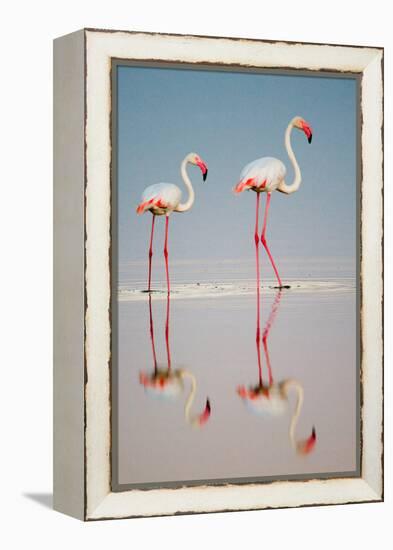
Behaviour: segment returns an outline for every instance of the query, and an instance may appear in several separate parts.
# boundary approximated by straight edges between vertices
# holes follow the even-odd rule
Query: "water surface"
[[[354,278],[313,279],[318,285],[313,287],[307,279],[297,278],[298,285],[277,295],[272,282],[265,282],[261,297],[261,336],[270,316],[266,355],[261,340],[261,374],[258,366],[256,342],[256,299],[250,279],[221,278],[223,285],[230,284],[233,291],[224,296],[199,294],[194,283],[180,282],[169,304],[165,292],[152,293],[150,311],[148,294],[140,292],[144,283],[119,286],[129,292],[128,299],[118,301],[118,402],[117,463],[118,481],[120,485],[206,480],[253,479],[354,472],[357,466],[356,292]],[[266,412],[257,415],[237,391],[240,385],[248,389],[259,385],[261,375],[265,387],[293,378],[304,390],[304,398],[295,433],[297,441],[306,440],[315,426],[317,439],[310,453],[299,455],[290,439],[288,431],[297,403],[297,393],[293,390],[289,394],[286,410],[277,415]],[[169,374],[182,369],[194,377],[196,389],[188,420],[183,410],[191,389],[191,377],[184,378],[182,388],[169,398],[162,392],[146,391],[140,379],[140,372],[150,377],[154,372],[155,366],[151,335],[153,331],[157,370],[168,371],[168,341],[170,356]],[[211,416],[198,428],[189,421],[199,417],[205,409],[207,397],[211,406]],[[206,279],[204,284],[215,287],[217,282]],[[193,294],[187,293],[187,284],[192,286]],[[267,361],[269,357],[271,368],[270,379]],[[247,288],[248,292],[236,292],[240,288]],[[161,282],[155,287],[164,290]],[[167,341],[165,332],[168,323]]]

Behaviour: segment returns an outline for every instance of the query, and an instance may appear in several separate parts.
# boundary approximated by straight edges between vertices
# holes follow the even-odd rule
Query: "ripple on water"
[[[255,294],[255,281],[249,280],[239,280],[230,282],[220,282],[172,283],[170,297],[175,300],[184,299],[213,298],[244,296],[250,296]],[[285,288],[283,292],[292,293],[303,293],[332,294],[354,292],[356,291],[356,279],[296,279],[287,281],[289,288]],[[122,302],[141,301],[146,300],[149,292],[140,285],[135,285],[135,288],[120,287],[118,291],[118,301]],[[160,299],[166,299],[167,293],[165,283],[158,283],[151,293],[155,300]],[[271,294],[277,292],[277,288],[274,280],[262,283],[261,288],[261,294]]]

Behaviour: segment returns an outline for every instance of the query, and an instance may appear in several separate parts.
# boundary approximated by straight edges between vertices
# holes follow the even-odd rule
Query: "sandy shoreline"
[[[171,299],[191,299],[248,296],[255,294],[255,280],[237,280],[229,282],[228,281],[222,282],[217,281],[194,283],[173,283],[171,287]],[[286,280],[286,284],[290,285],[290,289],[285,289],[285,292],[291,293],[343,293],[356,291],[356,280],[352,278],[332,279],[303,279],[297,278]],[[147,299],[148,294],[145,288],[145,284],[141,282],[136,282],[134,288],[130,288],[120,287],[118,291],[118,302],[142,301]],[[153,284],[152,295],[155,299],[166,299],[167,292],[165,281]],[[261,286],[261,294],[271,294],[277,292],[276,282],[273,280],[265,281]]]

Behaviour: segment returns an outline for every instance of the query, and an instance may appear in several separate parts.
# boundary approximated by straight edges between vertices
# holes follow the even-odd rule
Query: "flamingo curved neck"
[[[284,382],[282,389],[285,397],[288,398],[288,392],[292,386],[296,390],[297,394],[297,400],[295,410],[292,416],[289,431],[289,435],[291,443],[293,448],[297,449],[297,442],[295,436],[296,428],[299,417],[302,409],[304,398],[304,394],[303,387],[295,380],[291,379]]]
[[[190,424],[194,424],[194,420],[191,415],[191,409],[195,396],[197,387],[196,380],[195,376],[190,373],[190,372],[183,370],[181,374],[182,378],[189,378],[191,382],[191,388],[186,401],[184,410],[184,414],[186,419]]]
[[[284,193],[289,194],[295,192],[299,189],[301,182],[301,172],[294,153],[291,144],[291,132],[293,128],[293,121],[291,121],[288,126],[285,133],[285,146],[290,160],[292,164],[294,171],[294,179],[291,185],[287,185],[284,181],[279,185],[278,190]]]
[[[178,212],[184,212],[189,210],[192,206],[194,202],[195,198],[195,194],[189,176],[188,176],[186,168],[189,161],[188,154],[184,159],[181,164],[181,175],[184,183],[188,191],[188,200],[184,203],[180,203],[175,210]]]

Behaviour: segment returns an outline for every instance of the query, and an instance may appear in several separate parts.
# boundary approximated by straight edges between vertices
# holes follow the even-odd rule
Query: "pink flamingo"
[[[157,183],[146,188],[142,194],[141,201],[136,210],[138,214],[142,214],[147,211],[152,212],[152,220],[149,253],[148,292],[151,290],[151,275],[153,248],[153,241],[155,218],[157,216],[166,215],[164,252],[168,293],[170,292],[170,288],[168,262],[168,233],[169,217],[172,212],[185,212],[191,209],[195,199],[195,194],[186,169],[188,164],[196,165],[201,169],[204,181],[206,180],[208,169],[206,164],[196,153],[189,153],[183,160],[181,164],[181,175],[184,183],[188,191],[188,197],[185,203],[180,203],[182,193],[179,187],[170,183]]]
[[[170,295],[168,292],[167,299],[165,333],[167,360],[167,369],[163,368],[158,368],[155,345],[153,317],[152,312],[151,293],[149,297],[150,337],[151,341],[154,369],[152,373],[139,372],[139,382],[150,395],[154,397],[160,397],[168,399],[177,399],[183,394],[186,388],[186,381],[189,380],[190,384],[190,390],[184,406],[184,415],[185,419],[189,425],[195,428],[201,428],[206,425],[211,415],[211,407],[209,398],[207,398],[203,412],[196,414],[192,414],[191,410],[195,397],[197,389],[197,382],[196,378],[191,372],[184,369],[177,369],[173,371],[171,367],[171,357],[169,343],[169,321]]]
[[[313,426],[311,434],[307,439],[301,440],[296,439],[296,426],[302,410],[304,399],[304,391],[302,385],[294,379],[287,379],[277,383],[274,383],[268,347],[268,336],[276,317],[281,298],[282,292],[280,288],[275,298],[267,321],[263,331],[262,339],[268,373],[268,384],[263,384],[261,357],[260,342],[257,338],[258,373],[260,378],[256,386],[253,385],[248,388],[242,385],[237,388],[237,392],[243,401],[252,412],[259,415],[276,416],[284,415],[289,406],[289,394],[291,389],[295,390],[297,397],[296,405],[291,420],[289,430],[289,437],[291,445],[298,455],[305,455],[310,453],[314,450],[316,443],[316,431]]]
[[[257,284],[259,289],[259,240],[261,241],[268,255],[277,279],[279,288],[288,288],[288,285],[283,287],[281,279],[266,240],[266,232],[267,220],[271,196],[271,193],[276,190],[286,194],[291,194],[299,189],[301,182],[301,172],[295,156],[291,146],[291,130],[295,128],[303,131],[307,137],[309,144],[312,140],[312,130],[309,124],[303,118],[296,116],[290,122],[285,133],[285,144],[288,155],[294,169],[294,180],[291,185],[287,185],[284,180],[286,172],[284,164],[278,159],[271,157],[264,157],[253,161],[245,166],[240,175],[240,180],[234,190],[236,194],[251,189],[256,192],[256,220],[254,237],[256,249],[257,275]],[[267,198],[264,216],[262,233],[260,239],[258,233],[259,199],[262,192],[267,193]]]
[[[168,400],[177,399],[183,394],[186,388],[186,380],[190,380],[190,389],[184,405],[184,418],[189,425],[194,428],[201,428],[206,425],[211,415],[211,407],[209,398],[206,401],[205,407],[202,413],[192,414],[191,410],[197,390],[197,381],[195,376],[188,370],[182,368],[171,371],[163,369],[159,369],[155,372],[151,374],[141,372],[139,376],[139,382],[150,395],[150,396],[164,398]]]

